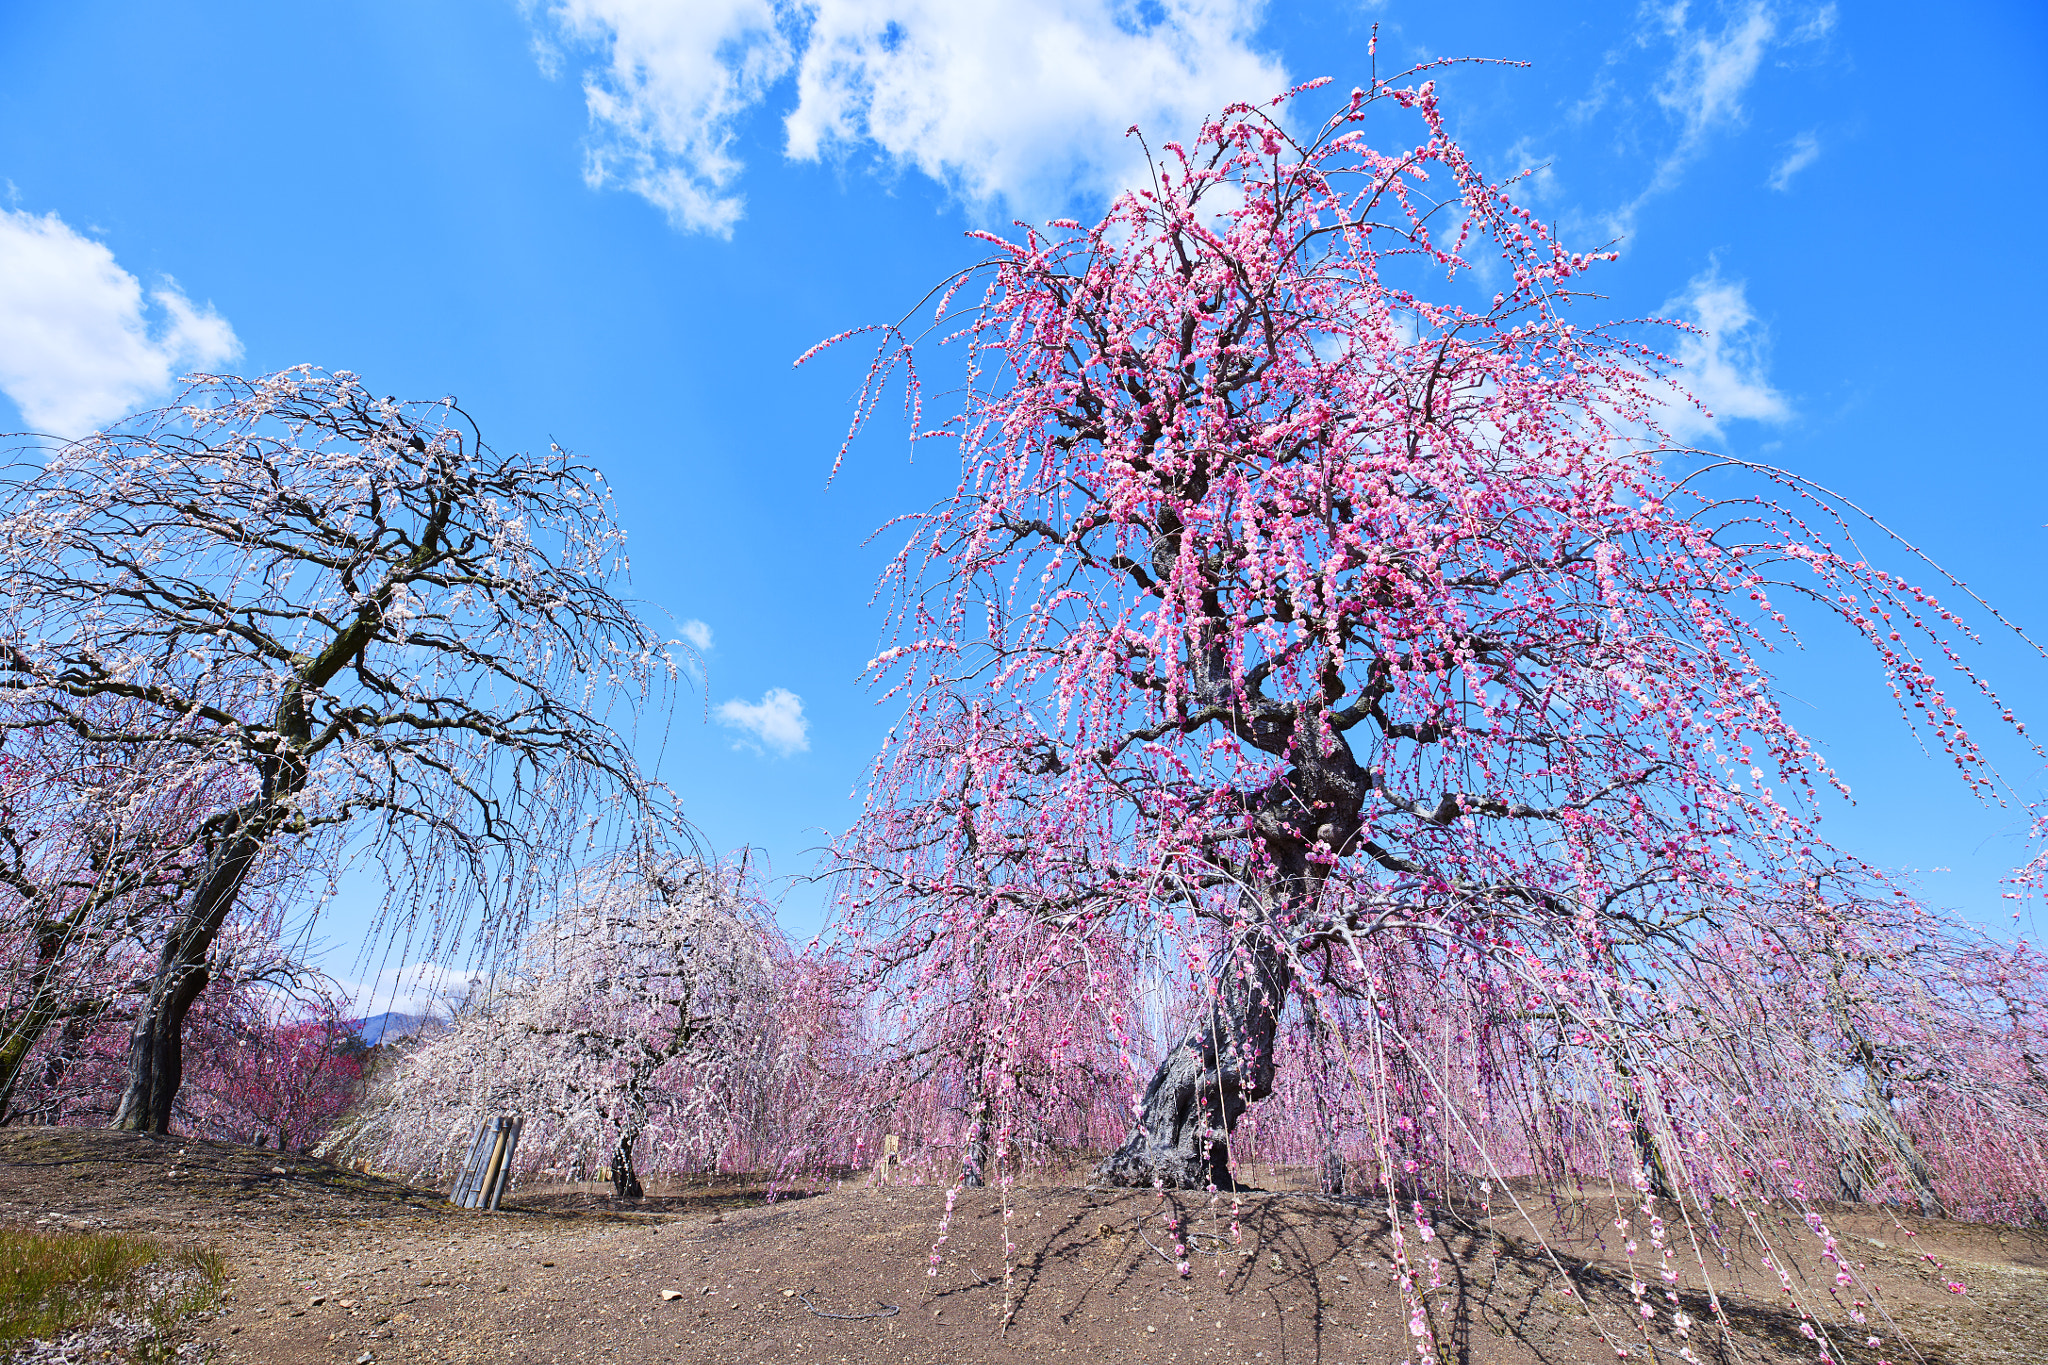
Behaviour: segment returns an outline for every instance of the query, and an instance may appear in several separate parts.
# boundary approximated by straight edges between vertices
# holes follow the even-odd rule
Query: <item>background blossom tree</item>
[[[852,933],[844,946],[850,974],[842,989],[863,1004],[861,1045],[870,1055],[864,1101],[845,1117],[861,1132],[898,1131],[925,1160],[943,1152],[958,1162],[964,1184],[977,1187],[1025,1153],[1052,1160],[1102,1145],[1121,1122],[1102,1102],[1124,1084],[1120,1042],[1139,988],[1119,948],[1078,927],[1080,905],[1058,905],[1061,885],[1040,880],[1041,868],[1057,864],[1061,849],[1030,847],[1030,821],[994,821],[976,804],[970,746],[987,746],[992,731],[953,707],[929,718],[917,752],[892,752],[901,779],[917,764],[916,781],[952,787],[941,799],[870,812],[861,842],[842,850]]]
[[[164,1131],[182,1078],[182,1024],[211,975],[209,956],[247,881],[277,857],[331,870],[345,842],[369,848],[392,882],[383,930],[423,929],[429,941],[459,936],[476,913],[485,946],[519,920],[595,822],[613,811],[646,818],[659,802],[608,717],[616,700],[641,697],[672,670],[664,645],[612,590],[625,561],[601,477],[556,449],[537,456],[493,452],[451,400],[411,405],[373,395],[353,375],[298,368],[260,379],[200,378],[177,404],[48,451],[0,497],[0,692],[15,732],[58,729],[93,747],[155,746],[214,795],[193,829],[190,874],[157,942],[150,990],[134,1018],[120,1127]]]
[[[137,956],[159,940],[184,884],[196,869],[196,827],[233,783],[233,774],[192,767],[174,747],[154,742],[93,743],[64,727],[6,724],[16,713],[0,707],[0,947],[7,969],[0,977],[0,1121],[7,1117],[20,1075],[53,1026],[66,1035],[61,1045],[41,1051],[46,1090],[86,1034],[114,1015],[142,970]],[[117,729],[127,708],[115,701],[98,706],[95,719],[102,729]],[[257,885],[246,908],[259,920],[269,905],[268,886]]]
[[[316,1145],[361,1096],[367,1049],[352,1020],[344,1016],[341,1002],[322,992],[294,996],[242,987],[208,1000],[187,1022],[195,1060],[179,1098],[177,1121],[183,1131],[287,1150],[305,1151]]]
[[[651,1135],[660,1165],[715,1168],[748,1095],[777,1090],[778,995],[790,958],[742,864],[724,867],[687,857],[650,858],[635,853],[610,861],[576,879],[559,911],[532,927],[509,960],[467,1002],[449,1025],[405,1056],[372,1123],[382,1162],[410,1170],[436,1170],[490,1114],[517,1113],[527,1118],[521,1147],[526,1161],[577,1167],[594,1154],[620,1197],[641,1197],[639,1143]]]
[[[929,428],[911,332],[885,327],[855,428],[895,377],[908,386],[915,437],[959,441],[958,491],[922,516],[889,573],[897,633],[873,671],[906,708],[878,764],[864,822],[845,842],[850,939],[880,974],[940,973],[1006,1018],[1071,1005],[1028,969],[980,979],[990,957],[963,946],[1043,934],[1082,967],[1080,995],[1141,1046],[1134,1020],[1148,993],[1174,999],[1182,1024],[1135,1100],[1135,1126],[1100,1172],[1113,1183],[1230,1187],[1230,1133],[1274,1086],[1290,1018],[1316,1019],[1314,1047],[1365,1115],[1373,1183],[1392,1194],[1471,1128],[1473,1090],[1512,1078],[1521,1147],[1539,1168],[1564,1159],[1642,1192],[1748,1188],[1746,1171],[1778,1175],[1728,1100],[1784,1086],[1741,1042],[1700,983],[1781,927],[1820,925],[1811,879],[1836,858],[1818,836],[1818,794],[1837,780],[1780,707],[1767,661],[1793,635],[1780,602],[1801,599],[1863,638],[1902,709],[1986,795],[1993,780],[1946,679],[2013,719],[1951,645],[1958,619],[1929,592],[1867,561],[1836,506],[1791,476],[1719,460],[1675,477],[1661,417],[1688,399],[1641,327],[1580,322],[1585,276],[1612,256],[1569,252],[1446,134],[1431,86],[1375,82],[1300,139],[1273,108],[1234,107],[1153,158],[1151,182],[1120,197],[1101,223],[1024,230],[941,291],[933,322],[965,368],[959,409]],[[1388,153],[1366,143],[1366,121],[1392,106],[1419,117],[1420,141]],[[1469,306],[1426,297],[1428,281],[1483,271],[1500,291]],[[1781,964],[1824,998],[1820,960]],[[1687,1112],[1711,1070],[1729,1086]]]
[[[320,1140],[360,1097],[366,1049],[326,979],[298,962],[280,933],[279,904],[260,888],[252,888],[214,945],[209,959],[211,983],[186,1019],[188,1062],[171,1121],[182,1135],[304,1151]],[[109,1124],[126,1090],[130,1032],[151,984],[154,956],[139,938],[125,942],[71,989],[84,1007],[71,1010],[30,1049],[19,1072],[8,1123],[74,1126]]]

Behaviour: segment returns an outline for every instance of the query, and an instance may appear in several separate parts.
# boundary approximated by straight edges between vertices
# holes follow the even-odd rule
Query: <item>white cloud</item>
[[[619,183],[662,207],[679,228],[729,235],[744,206],[734,187],[742,167],[731,151],[738,124],[792,68],[796,73],[796,104],[785,116],[788,156],[803,161],[873,149],[887,162],[929,175],[975,207],[1037,216],[1061,210],[1076,196],[1104,196],[1125,183],[1139,156],[1124,131],[1138,123],[1154,141],[1191,134],[1199,119],[1233,100],[1266,98],[1290,84],[1283,66],[1250,46],[1264,0],[1163,0],[1143,13],[1119,0],[1013,0],[1006,4],[971,5],[943,0],[551,0],[544,14],[554,34],[601,55],[584,80],[593,131],[588,171],[593,184]]]
[[[1675,52],[1654,92],[1658,104],[1679,123],[1679,141],[1659,160],[1648,184],[1633,200],[1610,215],[1607,225],[1613,239],[1631,238],[1637,213],[1650,198],[1679,184],[1687,167],[1697,158],[1712,131],[1723,124],[1739,123],[1743,116],[1742,100],[1777,30],[1777,19],[1763,0],[1756,0],[1717,35],[1687,26],[1688,6],[1683,0],[1654,12]]]
[[[941,182],[974,205],[1008,204],[1013,210],[1056,212],[1075,195],[1106,196],[1126,182],[1138,151],[1124,134],[1133,123],[1143,126],[1155,145],[1169,137],[1191,135],[1202,119],[1232,100],[1264,98],[1287,88],[1285,70],[1247,45],[1262,7],[1247,0],[1165,0],[1157,20],[1143,23],[1105,0],[1052,0],[971,6],[952,0],[834,0],[819,6],[798,76],[799,104],[787,119],[790,156],[806,159],[871,141],[893,159]]]
[[[690,619],[683,622],[680,629],[683,639],[699,653],[710,652],[713,647],[713,632],[706,622],[695,619]]]
[[[716,714],[722,723],[750,735],[760,745],[784,757],[809,750],[807,719],[803,714],[801,697],[786,689],[773,687],[765,693],[761,703],[750,703],[736,698],[720,704]]]
[[[1791,416],[1790,404],[1768,381],[1768,333],[1747,302],[1745,282],[1722,280],[1714,268],[1690,281],[1684,294],[1666,304],[1666,309],[1697,325],[1702,331],[1682,336],[1674,355],[1683,367],[1674,379],[1707,409],[1706,413],[1674,401],[1659,418],[1673,436],[1688,441],[1720,435],[1722,421],[1736,418],[1780,423]]]
[[[593,129],[585,173],[591,186],[619,183],[664,210],[676,227],[727,236],[742,213],[742,199],[728,191],[743,167],[731,152],[737,122],[789,68],[794,57],[785,26],[791,17],[787,1],[767,0],[549,0],[544,13],[563,40],[601,51],[604,60],[585,73],[584,92]]]
[[[1767,182],[1768,187],[1781,192],[1788,191],[1794,176],[1818,159],[1821,149],[1816,134],[1810,131],[1799,135],[1790,142],[1787,154],[1774,169]]]
[[[112,421],[168,389],[177,372],[215,367],[239,355],[241,347],[229,323],[209,308],[195,307],[168,277],[149,293],[149,309],[139,280],[121,267],[106,246],[74,231],[53,214],[39,217],[24,212],[0,209],[0,385],[32,429],[72,438]]]

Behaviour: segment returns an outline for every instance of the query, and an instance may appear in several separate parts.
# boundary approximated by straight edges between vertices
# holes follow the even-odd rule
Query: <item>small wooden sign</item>
[[[900,1163],[900,1141],[898,1135],[888,1134],[883,1137],[880,1157],[873,1175],[877,1183],[888,1184],[893,1168]]]

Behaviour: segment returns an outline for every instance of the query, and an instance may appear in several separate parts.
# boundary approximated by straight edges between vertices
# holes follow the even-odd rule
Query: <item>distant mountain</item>
[[[417,1032],[425,1021],[425,1016],[388,1011],[357,1022],[357,1032],[367,1046],[375,1046],[385,1041],[395,1041]]]

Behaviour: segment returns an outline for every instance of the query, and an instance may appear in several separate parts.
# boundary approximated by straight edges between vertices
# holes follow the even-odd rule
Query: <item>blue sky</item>
[[[861,367],[852,352],[794,372],[791,359],[826,334],[899,315],[948,269],[982,255],[962,232],[1024,216],[1098,212],[1129,166],[1128,124],[1165,136],[1218,106],[1318,75],[1360,84],[1375,23],[1383,73],[1420,57],[1487,55],[1529,65],[1456,69],[1439,80],[1457,133],[1489,171],[1539,167],[1524,196],[1580,250],[1621,238],[1622,260],[1602,277],[1615,316],[1673,313],[1707,325],[1689,376],[1722,419],[1694,440],[1786,465],[1863,503],[2036,631],[2048,633],[2048,443],[2026,415],[2042,396],[2048,271],[2039,240],[2048,163],[2048,13],[2039,4],[1574,6],[1022,0],[991,7],[915,0],[461,0],[306,6],[11,0],[0,14],[0,427],[85,428],[160,397],[171,374],[201,365],[259,371],[304,362],[359,371],[379,390],[420,398],[455,393],[501,449],[557,440],[603,466],[619,490],[639,597],[709,631],[709,680],[678,707],[662,769],[714,843],[760,846],[787,875],[855,814],[854,795],[889,717],[861,683],[882,623],[869,594],[893,540],[870,532],[951,489],[955,466],[935,444],[910,452],[880,424],[826,486]],[[1996,880],[2024,855],[2020,814],[1978,805],[1899,725],[1867,659],[1825,630],[1781,670],[1800,722],[1822,739],[1858,798],[1826,813],[1833,838],[1887,867],[1924,869],[1929,894],[1988,923],[2011,923]],[[2048,663],[1997,640],[1989,664],[2036,727],[2048,727]],[[2005,776],[2028,799],[2048,788],[2034,754],[2002,752]],[[323,927],[348,972],[359,915],[345,900]],[[819,923],[820,893],[792,884],[784,918],[799,933]]]

